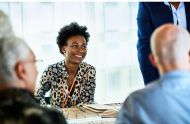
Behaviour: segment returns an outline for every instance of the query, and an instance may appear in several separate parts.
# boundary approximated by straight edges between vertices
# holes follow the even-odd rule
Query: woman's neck
[[[68,75],[71,76],[71,75],[74,76],[78,73],[77,72],[79,65],[78,64],[74,64],[66,62],[65,65],[66,63],[66,67]]]

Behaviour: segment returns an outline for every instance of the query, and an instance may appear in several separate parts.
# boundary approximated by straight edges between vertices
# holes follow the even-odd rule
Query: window
[[[39,72],[38,81],[42,73],[47,66],[63,59],[64,57],[60,54],[56,43],[56,39],[59,29],[71,22],[75,21],[82,25],[86,25],[91,36],[88,46],[88,53],[85,61],[94,66],[95,66],[97,72],[96,81],[97,84],[95,98],[96,102],[102,103],[117,102],[123,102],[129,93],[144,86],[138,64],[136,47],[137,39],[137,31],[136,18],[138,6],[138,3],[128,2],[28,2],[23,2],[14,3],[8,2],[6,3],[0,3],[0,9],[4,10],[10,17],[12,21],[13,27],[17,35],[24,38],[33,50],[38,59],[44,60],[42,65],[38,65]]]

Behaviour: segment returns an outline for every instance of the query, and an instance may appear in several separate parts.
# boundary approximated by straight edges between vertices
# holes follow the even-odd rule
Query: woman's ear
[[[65,54],[66,53],[66,49],[64,45],[61,49],[62,53]]]
[[[149,55],[149,59],[151,63],[154,67],[157,67],[157,62],[156,64],[155,58],[151,52]]]

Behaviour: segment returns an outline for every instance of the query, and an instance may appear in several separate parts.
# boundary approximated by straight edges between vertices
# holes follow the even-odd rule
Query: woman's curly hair
[[[81,26],[77,23],[75,22],[70,23],[69,25],[67,25],[60,29],[59,33],[58,31],[57,42],[60,52],[61,53],[63,54],[61,50],[62,47],[68,44],[67,43],[68,38],[72,37],[73,36],[80,35],[84,37],[86,41],[86,43],[88,43],[90,35],[87,31],[87,27],[85,26]]]

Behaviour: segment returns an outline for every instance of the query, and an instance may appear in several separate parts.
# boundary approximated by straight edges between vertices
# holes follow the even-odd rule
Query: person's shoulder
[[[164,2],[139,2],[139,9],[141,10],[146,8],[147,9],[150,11],[156,10],[157,9],[161,9],[165,6],[166,6]],[[156,8],[156,9],[155,10],[155,8]]]
[[[63,60],[49,65],[48,64],[48,68],[59,67],[63,66],[64,62]]]
[[[82,62],[81,65],[82,66],[89,69],[94,70],[96,70],[95,67],[90,64],[89,64],[86,62]]]
[[[155,98],[156,100],[158,96],[162,94],[161,87],[160,89],[160,84],[159,80],[155,80],[157,81],[154,81],[147,85],[146,87],[135,91],[130,94],[125,101],[124,104],[129,104],[130,102],[130,105],[136,105],[134,104],[142,105],[147,103],[151,103],[149,102],[153,101],[153,103]]]
[[[49,65],[48,65],[46,69],[44,70],[47,71],[53,71],[53,69],[56,69],[54,68],[59,69],[63,68],[64,61],[63,60]]]
[[[66,124],[66,121],[62,113],[58,111],[55,109],[53,109],[45,107],[37,106],[33,106],[35,107],[29,107],[25,108],[23,112],[24,116],[24,118],[28,120],[28,122],[37,122],[45,124]]]
[[[52,108],[43,108],[44,114],[45,114],[49,115],[46,117],[51,118],[52,118],[52,121],[55,122],[57,123],[55,124],[66,124],[66,121],[62,113],[60,113],[62,112]]]
[[[180,2],[185,4],[187,5],[190,5],[190,2]]]
[[[164,2],[139,2],[139,5],[154,6],[157,5],[157,6],[162,5],[164,5]]]
[[[44,107],[42,107],[34,101],[31,99],[34,99],[30,96],[27,96],[29,97],[22,100],[23,96],[18,97],[21,98],[15,100],[12,98],[6,100],[2,100],[0,104],[0,121],[1,123],[1,119],[5,121],[0,124],[5,124],[7,120],[8,121],[16,122],[13,124],[18,124],[17,122],[23,123],[24,124],[28,123],[33,124],[37,123],[38,124],[66,124],[66,122],[64,116],[59,111],[52,109]],[[11,109],[11,111],[7,111],[6,107]]]

